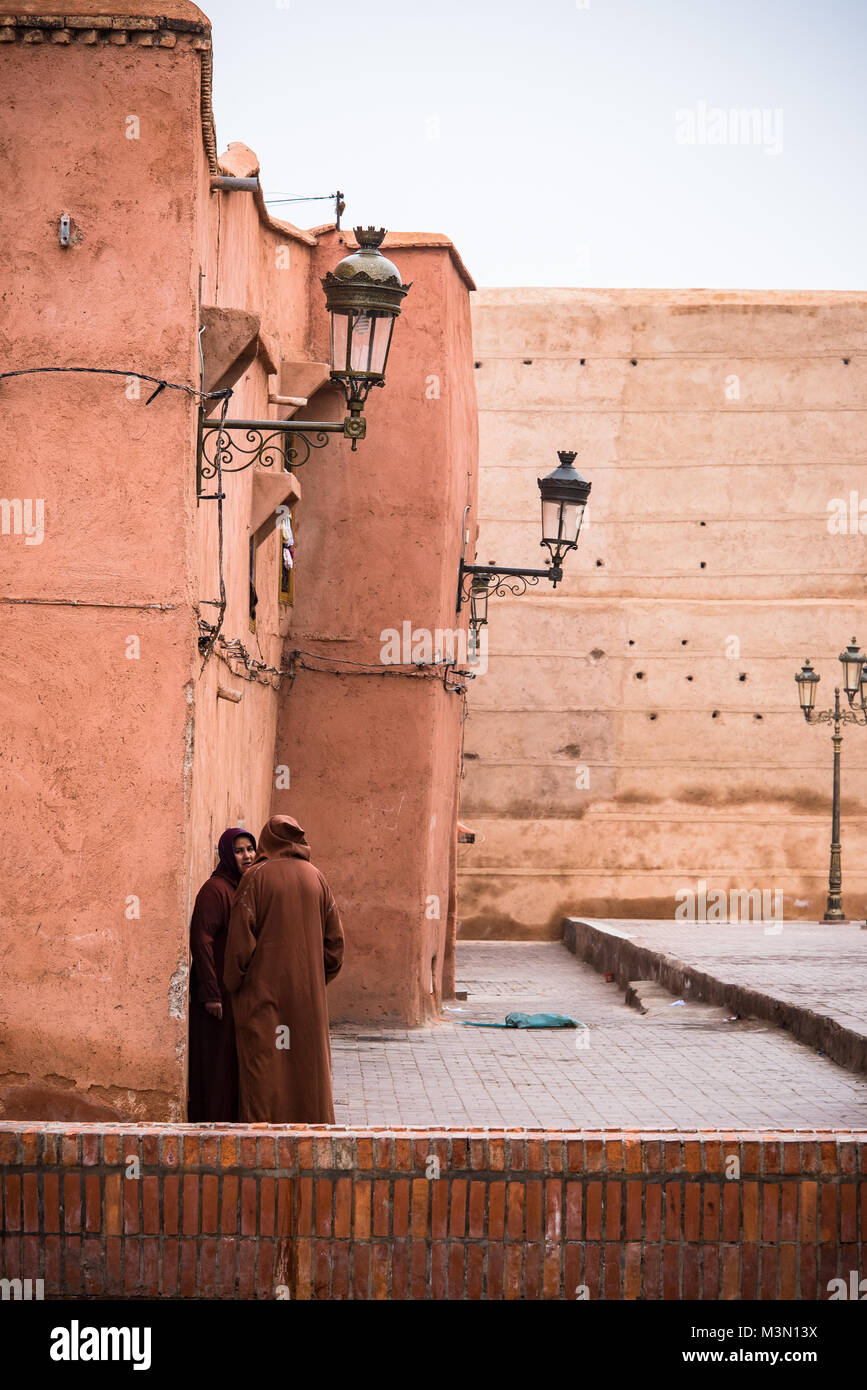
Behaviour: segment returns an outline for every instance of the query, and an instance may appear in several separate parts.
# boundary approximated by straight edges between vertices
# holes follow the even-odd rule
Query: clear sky
[[[238,139],[257,151],[266,196],[346,193],[345,226],[372,222],[396,231],[440,231],[452,238],[479,286],[544,286],[865,289],[867,227],[867,0],[427,0],[212,0],[202,6],[214,25],[214,103],[219,149]],[[273,212],[303,227],[330,220],[328,203],[273,206]]]

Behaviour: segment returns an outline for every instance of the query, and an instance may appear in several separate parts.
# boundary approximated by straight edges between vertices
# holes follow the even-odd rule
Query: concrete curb
[[[625,991],[630,981],[643,978],[655,980],[678,997],[690,998],[724,1006],[732,1012],[765,1020],[787,1030],[800,1041],[820,1051],[840,1065],[857,1072],[867,1072],[867,1036],[843,1025],[829,1015],[816,1012],[803,1006],[707,973],[664,952],[639,943],[638,939],[601,921],[568,917],[563,919],[563,940],[568,949],[599,972],[612,974]]]

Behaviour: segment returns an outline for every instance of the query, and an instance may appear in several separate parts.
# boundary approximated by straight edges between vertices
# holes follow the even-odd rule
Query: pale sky
[[[400,232],[443,232],[452,239],[479,286],[556,286],[863,290],[867,219],[867,0],[525,0],[212,0],[202,6],[214,25],[214,110],[220,151],[237,139],[257,151],[266,196],[327,194],[339,187],[346,195],[345,225],[374,223]],[[273,214],[307,227],[331,219],[327,202],[272,207]]]

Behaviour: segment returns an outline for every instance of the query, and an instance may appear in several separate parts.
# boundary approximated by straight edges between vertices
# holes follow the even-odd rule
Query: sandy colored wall
[[[328,673],[301,670],[281,699],[276,761],[290,768],[291,788],[274,792],[274,811],[293,813],[308,830],[315,862],[326,872],[343,915],[347,942],[346,966],[329,991],[333,1017],[419,1021],[432,1012],[441,996],[448,937],[454,930],[454,858],[462,699],[444,690],[441,680],[386,673],[381,663],[382,633],[409,621],[415,629],[453,629],[461,517],[468,487],[475,488],[477,445],[468,286],[446,240],[393,237],[383,247],[412,286],[394,333],[386,390],[373,392],[368,404],[368,436],[353,455],[348,442],[335,440],[304,467],[304,505],[299,514],[295,607],[287,646],[318,654]],[[340,237],[330,236],[318,247],[317,269],[322,273],[347,252]],[[372,663],[370,676],[339,662]],[[328,353],[324,338],[314,355]]]
[[[794,673],[808,654],[823,678],[820,704],[832,702],[838,654],[853,633],[866,642],[862,535],[830,532],[828,502],[865,489],[864,415],[867,296],[835,294],[546,290],[481,291],[474,302],[474,343],[481,437],[479,561],[538,565],[539,513],[536,477],[554,467],[557,447],[578,450],[577,466],[594,484],[585,529],[560,588],[490,602],[489,672],[470,690],[461,814],[477,832],[477,843],[459,848],[461,917],[468,936],[555,937],[563,914],[672,917],[686,888],[781,889],[786,917],[815,918],[824,912],[830,830],[831,747],[827,727],[808,730],[798,710]],[[849,729],[843,745],[843,901],[853,916],[865,915],[865,734]]]

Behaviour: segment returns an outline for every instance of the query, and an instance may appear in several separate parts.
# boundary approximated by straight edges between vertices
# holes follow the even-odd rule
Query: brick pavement
[[[466,942],[458,944],[457,977],[469,990],[468,1001],[451,1005],[441,1021],[421,1030],[340,1025],[332,1030],[336,1124],[373,1124],[586,1127],[846,1128],[867,1126],[867,1079],[848,1072],[768,1023],[721,1023],[710,1008],[706,1025],[694,1017],[682,1024],[677,1019],[686,1010],[672,1010],[671,1017],[642,1016],[625,1005],[623,991],[574,958],[561,943]],[[590,1046],[579,1048],[577,1032],[477,1029],[458,1026],[460,1017],[499,1021],[514,1010],[564,1012],[590,1025]]]

